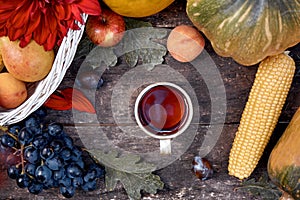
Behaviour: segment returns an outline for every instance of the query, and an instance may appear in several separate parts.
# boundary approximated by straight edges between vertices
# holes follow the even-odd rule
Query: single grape
[[[54,123],[49,124],[48,127],[48,132],[50,135],[55,137],[60,135],[62,133],[63,129],[63,125],[59,123],[54,122]]]
[[[42,107],[37,110],[32,113],[37,116],[41,119],[45,118],[47,115],[47,110],[44,108]]]
[[[74,161],[81,169],[84,169],[85,168],[85,164],[81,156],[78,160]]]
[[[104,85],[104,81],[103,78],[101,78],[98,83],[97,86],[96,90],[97,89],[98,89]]]
[[[82,176],[82,170],[76,163],[72,163],[68,165],[66,169],[66,173],[69,178],[73,178],[77,177]]]
[[[62,133],[60,138],[63,142],[65,147],[67,147],[71,149],[72,149],[74,145],[73,140],[72,138],[63,132],[63,135]]]
[[[42,127],[28,127],[28,128],[35,136],[38,135],[42,135],[43,134]]]
[[[54,152],[60,152],[61,148],[62,150],[63,145],[62,141],[57,139],[53,140],[50,144],[50,145],[53,149]]]
[[[64,168],[61,168],[58,170],[53,171],[53,179],[57,181],[65,178],[66,175],[65,170]]]
[[[32,146],[27,146],[24,151],[24,156],[25,160],[26,160],[30,163],[35,164],[39,162],[40,162],[40,151],[34,147]]]
[[[72,156],[72,160],[75,161],[76,161],[81,158],[82,154],[82,149],[81,151],[80,147],[76,146],[74,146],[72,150],[73,155]]]
[[[26,163],[25,166],[25,172],[29,175],[33,177],[34,175],[35,177],[35,173],[37,166],[34,164],[30,163]]]
[[[94,171],[96,175],[96,178],[100,178],[104,176],[105,173],[104,168],[103,168],[96,164],[92,164],[90,165],[89,166],[88,172],[89,171]]]
[[[25,127],[40,127],[40,121],[39,117],[33,114],[34,115],[30,115],[29,117],[25,119],[24,123]]]
[[[22,127],[22,125],[20,124],[12,124],[14,125],[9,125],[8,128],[8,132],[9,132],[17,136],[18,134],[18,133]]]
[[[33,133],[30,131],[31,130],[25,127],[24,127],[19,131],[18,136],[19,142],[24,145],[29,145],[29,144],[33,139]]]
[[[13,139],[10,135],[4,134],[6,135],[2,135],[0,136],[1,138],[1,144],[6,147],[13,147],[15,146],[15,142],[14,137]]]
[[[36,194],[36,195],[42,192],[43,188],[43,184],[36,182],[38,181],[33,181],[31,185],[28,187],[28,191],[32,194]]]
[[[95,164],[93,164],[89,166],[87,171],[85,175],[84,176],[84,181],[87,182],[94,180],[97,178],[99,178],[103,177],[104,173],[104,170],[102,168]]]
[[[54,170],[59,170],[62,166],[63,168],[64,161],[60,158],[57,156],[52,157],[47,159],[46,158],[45,165],[47,165],[49,169]]]
[[[93,169],[93,171],[89,171],[85,174],[84,179],[85,182],[91,181],[95,179],[96,179],[96,173]]]
[[[47,160],[45,159],[52,158],[54,156],[54,152],[52,148],[50,147],[45,147],[40,151],[40,155],[42,159]]]
[[[25,173],[24,174],[20,174],[16,180],[17,185],[21,188],[26,188],[30,186],[31,185],[31,181],[32,181],[29,176]]]
[[[19,166],[13,165],[11,167],[10,165],[7,169],[7,172],[8,176],[12,179],[17,179],[21,173],[22,171],[22,170]]]
[[[58,181],[60,186],[63,186],[68,187],[72,185],[72,181],[71,178],[65,177],[62,179],[61,179]]]
[[[75,188],[79,188],[82,184],[83,185],[84,182],[82,177],[74,177],[76,178],[72,179],[72,184]]]
[[[37,116],[33,114],[31,115],[27,118],[25,119],[24,123],[26,128],[27,128],[33,133],[36,135],[41,134],[42,132],[41,122],[38,116]]]
[[[84,191],[89,192],[87,191],[92,191],[96,189],[97,185],[96,178],[95,180],[89,181],[84,183],[81,187]]]
[[[38,166],[35,172],[35,177],[38,182],[43,183],[49,182],[52,176],[52,172],[47,166],[43,165],[39,166]]]
[[[48,181],[44,183],[43,184],[43,189],[47,190],[48,189],[56,187],[60,186],[59,185],[57,181],[56,181],[52,178],[50,178],[49,181]]]
[[[38,136],[34,138],[32,142],[32,144],[35,148],[40,149],[44,148],[48,143],[47,138],[43,136]]]
[[[60,187],[60,192],[64,197],[69,198],[73,197],[75,193],[75,187],[71,186],[67,187],[63,186]]]
[[[60,185],[59,186],[59,181],[57,181],[53,179],[50,180],[53,180],[53,184],[52,184],[54,188],[58,188]]]
[[[64,160],[66,161],[70,160],[72,156],[72,152],[71,149],[70,149],[67,147],[63,147],[60,153],[60,157]]]
[[[53,137],[49,134],[47,130],[43,130],[42,132],[42,136],[46,138],[49,144],[53,139],[55,137]]]

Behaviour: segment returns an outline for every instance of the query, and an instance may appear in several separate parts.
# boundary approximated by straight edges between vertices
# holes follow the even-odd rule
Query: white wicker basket
[[[67,36],[63,40],[59,48],[57,53],[51,70],[46,78],[32,85],[28,88],[29,98],[23,103],[15,109],[5,110],[0,112],[0,126],[12,124],[21,121],[29,115],[36,110],[41,107],[51,94],[55,91],[62,81],[67,70],[70,66],[72,62],[76,52],[78,44],[79,43],[84,32],[85,25],[78,23],[80,30],[69,30]],[[82,15],[84,22],[86,22],[88,15],[84,14]]]

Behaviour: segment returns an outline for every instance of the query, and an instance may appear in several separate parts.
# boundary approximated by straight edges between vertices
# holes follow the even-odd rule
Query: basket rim
[[[63,39],[61,44],[56,54],[52,67],[50,71],[46,77],[40,81],[36,82],[37,84],[32,95],[27,98],[21,105],[13,109],[10,109],[0,112],[0,126],[8,125],[22,121],[24,119],[43,105],[50,95],[55,91],[62,81],[68,68],[69,68],[75,56],[77,49],[79,43],[83,35],[85,28],[85,24],[87,20],[88,15],[83,12],[82,17],[84,23],[82,24],[76,21],[79,27],[79,30],[75,30],[69,29],[67,35]]]

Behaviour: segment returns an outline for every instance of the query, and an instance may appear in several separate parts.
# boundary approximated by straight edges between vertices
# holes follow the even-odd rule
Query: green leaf
[[[133,67],[137,65],[139,57],[138,53],[136,51],[133,51],[126,53],[125,58],[126,63],[131,67]]]
[[[122,50],[125,54],[125,59],[127,63],[130,67],[135,67],[140,61],[144,64],[150,64],[149,70],[153,69],[157,65],[163,63],[167,50],[165,46],[159,43],[159,42],[167,36],[167,29],[161,29],[150,27],[146,27],[142,28],[132,29],[127,31],[123,39],[123,48]]]
[[[268,174],[265,173],[257,180],[253,178],[242,182],[241,186],[240,186],[235,189],[238,189],[246,191],[255,196],[260,196],[262,199],[269,200],[279,199],[282,193],[281,192],[276,185],[274,185],[268,177]]]
[[[92,67],[94,69],[95,69],[103,65],[106,65],[107,67],[111,67],[116,65],[118,60],[118,58],[114,52],[114,47],[103,47],[97,46],[93,48],[86,57],[84,63],[81,65],[84,65]]]
[[[131,67],[135,67],[139,63],[148,64],[148,70],[152,70],[156,65],[163,63],[167,50],[165,46],[159,43],[167,36],[168,31],[165,29],[153,28],[150,23],[134,19],[126,18],[126,25],[128,30],[125,33],[121,42],[115,46],[111,47],[101,47],[94,44],[86,37],[81,40],[78,46],[78,51],[76,52],[75,59],[77,58],[86,57],[84,62],[82,64],[86,66],[92,67],[94,69],[104,65],[107,67],[111,67],[116,65],[118,61],[118,57],[125,55],[125,60],[127,64]]]
[[[124,155],[120,155],[117,151],[110,151],[106,153],[101,150],[89,150],[90,155],[95,159],[95,161],[105,166],[106,172],[105,178],[106,186],[108,190],[113,190],[119,180],[122,184],[130,199],[140,199],[142,190],[151,194],[155,194],[158,190],[163,188],[164,184],[160,179],[160,177],[151,173],[156,168],[153,164],[143,161],[139,155],[129,154]]]
[[[110,151],[106,153],[100,150],[89,150],[89,151],[93,156],[96,159],[104,165],[109,167],[112,168],[129,173],[148,173],[154,171],[156,168],[156,166],[150,163],[143,161],[139,155],[131,154],[121,155],[116,151]]]
[[[116,170],[108,167],[105,168],[106,172],[106,175],[105,180],[107,189],[109,190],[113,190],[118,182],[119,180],[123,185],[123,186],[127,193],[130,199],[136,200],[141,199],[141,192],[142,190],[151,194],[155,194],[159,189],[163,189],[164,185],[165,184],[161,181],[159,176],[149,173],[128,173],[121,171]]]

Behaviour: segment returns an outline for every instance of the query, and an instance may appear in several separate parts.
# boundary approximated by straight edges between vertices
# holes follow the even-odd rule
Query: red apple
[[[110,10],[106,9],[106,10],[103,9],[101,14],[96,16],[92,16],[92,15],[89,16],[86,25],[86,31],[87,35],[92,42],[97,45],[105,47],[110,47],[115,45],[120,42],[123,37],[125,30],[125,23],[123,17]]]

